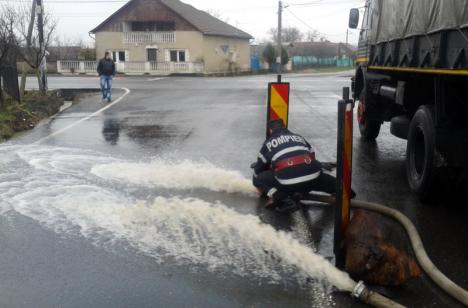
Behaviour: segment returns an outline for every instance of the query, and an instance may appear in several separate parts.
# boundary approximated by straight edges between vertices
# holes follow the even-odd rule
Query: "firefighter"
[[[305,138],[288,130],[284,125],[283,120],[273,120],[268,123],[268,129],[270,136],[264,143],[261,149],[256,163],[252,164],[252,168],[254,169],[253,184],[263,196],[267,196],[270,199],[266,206],[280,210],[291,210],[296,207],[296,201],[291,197],[309,193],[311,191],[319,191],[331,194],[335,194],[336,180],[334,177],[323,172],[321,163],[316,159],[314,150]]]

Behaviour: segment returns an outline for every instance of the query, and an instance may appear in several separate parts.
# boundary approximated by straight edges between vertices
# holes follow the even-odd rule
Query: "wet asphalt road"
[[[317,294],[293,282],[272,284],[253,275],[239,276],[226,270],[219,272],[206,271],[203,266],[192,267],[188,264],[155,263],[153,257],[123,245],[105,245],[73,232],[62,232],[38,219],[36,213],[8,210],[0,218],[0,274],[0,306],[11,307],[153,307],[157,306],[192,307],[327,307],[358,307],[362,306],[344,294],[334,293],[332,302],[317,298]],[[177,160],[208,161],[217,166],[239,171],[246,177],[250,176],[249,164],[255,159],[264,136],[266,87],[267,81],[274,81],[274,75],[230,78],[183,78],[120,77],[115,79],[114,87],[130,89],[130,93],[109,108],[93,116],[88,116],[107,105],[101,103],[98,95],[91,94],[51,121],[14,139],[11,143],[26,146],[41,140],[41,146],[80,150],[86,149],[102,155],[102,161],[108,158],[147,163],[156,156]],[[431,206],[421,204],[406,185],[404,168],[405,142],[389,135],[388,126],[384,126],[376,144],[363,143],[355,131],[354,174],[353,185],[360,199],[380,202],[401,210],[412,219],[420,232],[429,254],[435,264],[452,279],[463,287],[468,288],[468,269],[464,262],[468,259],[468,249],[464,243],[468,230],[466,205],[446,200]],[[290,128],[306,137],[315,147],[318,158],[323,161],[334,161],[336,156],[336,104],[343,86],[349,86],[350,73],[305,76],[293,75],[284,78],[291,83]],[[257,200],[246,196],[200,191],[184,191],[178,195],[198,198],[212,202],[217,200],[240,213],[259,215],[264,222],[297,235],[304,244],[312,246],[328,259],[333,260],[332,248],[333,212],[320,208],[294,217],[278,217],[262,211]],[[455,307],[460,306],[424,277],[401,288],[379,290],[408,307]],[[49,81],[51,88],[95,88],[97,82],[95,78],[77,77],[52,77]],[[129,194],[137,195],[139,199],[154,198],[159,192],[149,189],[134,188]],[[124,94],[124,90],[115,90],[114,100]]]

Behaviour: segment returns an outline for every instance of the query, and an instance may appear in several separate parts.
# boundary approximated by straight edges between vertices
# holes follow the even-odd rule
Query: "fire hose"
[[[409,237],[416,258],[421,267],[424,271],[440,288],[466,306],[468,306],[468,291],[456,284],[441,272],[433,263],[430,259],[424,247],[420,236],[416,228],[409,218],[399,211],[380,204],[355,200],[351,200],[351,207],[357,209],[362,209],[380,213],[397,221],[404,227]],[[366,302],[367,296],[367,303],[379,307],[403,307],[391,301],[376,293],[369,294],[370,291],[362,284],[358,284],[355,288],[353,295]],[[311,194],[307,198],[308,201],[315,201],[328,204],[335,204],[335,198],[331,196],[319,195]],[[377,302],[372,302],[374,300]]]

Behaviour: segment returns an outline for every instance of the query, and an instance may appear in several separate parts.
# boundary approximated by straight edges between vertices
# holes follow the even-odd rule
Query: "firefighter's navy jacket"
[[[297,156],[311,154],[315,157],[314,151],[309,143],[302,136],[295,134],[285,128],[274,131],[270,138],[266,140],[261,149],[254,170],[255,176],[262,172],[270,169],[275,170],[275,163]],[[304,164],[296,165],[274,172],[275,179],[282,185],[293,185],[311,181],[319,177],[322,171],[322,167],[320,163],[314,159],[310,164]]]

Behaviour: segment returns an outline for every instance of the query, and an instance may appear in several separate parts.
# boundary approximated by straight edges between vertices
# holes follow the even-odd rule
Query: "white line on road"
[[[289,80],[293,85],[299,83],[343,83],[350,82],[350,80],[346,79],[331,79],[329,80],[321,78],[322,79],[305,79]],[[230,78],[229,83],[265,83],[265,85],[269,82],[271,82],[275,80],[265,79],[231,79]],[[208,83],[216,83],[214,82],[224,83],[228,80],[226,79],[211,79],[207,78],[203,81],[206,81]],[[193,79],[177,79],[179,80],[175,80],[175,82],[192,82],[195,80]]]
[[[318,95],[313,98],[324,98],[337,99],[341,99],[342,97],[342,96],[335,94],[331,94],[333,95]]]
[[[162,80],[166,78],[163,77],[159,77],[161,78],[154,78],[146,80],[149,81],[147,82]]]
[[[41,139],[33,143],[34,145],[43,143],[43,142],[68,130],[76,126],[81,123],[86,121],[99,114],[122,101],[131,91],[129,89],[125,88],[120,88],[125,91],[125,93],[113,102],[100,109],[93,113],[67,126]]]

